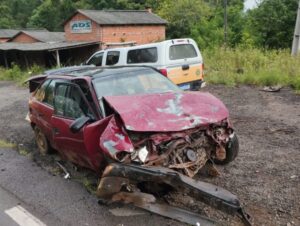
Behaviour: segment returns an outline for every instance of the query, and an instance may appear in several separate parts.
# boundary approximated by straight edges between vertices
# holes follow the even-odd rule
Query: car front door
[[[70,130],[70,126],[77,119],[81,117],[87,116],[94,117],[90,107],[79,86],[75,84],[65,82],[67,83],[57,83],[55,89],[54,108],[54,112],[51,121],[53,133],[54,147],[64,156],[69,160],[81,166],[89,168],[93,168],[93,165],[87,153],[84,141],[84,130],[83,128],[79,131],[75,133]]]

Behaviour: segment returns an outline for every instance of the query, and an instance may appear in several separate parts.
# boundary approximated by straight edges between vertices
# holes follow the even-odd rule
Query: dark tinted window
[[[118,51],[110,51],[107,53],[106,64],[107,65],[113,65],[117,64],[119,60],[120,52]]]
[[[55,113],[58,115],[63,116],[69,118],[75,119],[88,114],[89,113],[89,109],[78,87],[71,85],[66,84],[62,84],[57,87],[55,99]]]
[[[182,44],[178,45],[172,45],[169,50],[169,59],[172,60],[184,59],[188,58],[192,58],[197,57],[197,53],[193,45],[191,44]]]
[[[158,57],[157,56],[157,48],[155,47],[151,48],[149,48],[132,50],[128,51],[127,59],[127,63],[129,64],[140,63],[152,63],[157,62]]]
[[[103,52],[102,53],[98,53],[91,58],[87,63],[89,65],[102,66]]]
[[[46,80],[37,90],[35,93],[35,95],[34,95],[37,100],[42,102],[43,101],[44,101],[46,94],[46,89],[51,81],[52,80]]]

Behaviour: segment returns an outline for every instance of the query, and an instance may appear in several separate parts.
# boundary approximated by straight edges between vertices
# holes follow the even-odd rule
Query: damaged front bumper
[[[125,187],[127,188],[142,182],[151,182],[167,184],[177,191],[188,194],[195,199],[222,211],[232,215],[237,214],[239,215],[246,225],[251,225],[250,220],[250,216],[244,212],[238,199],[235,195],[224,189],[214,185],[204,182],[195,180],[170,169],[161,167],[147,167],[130,164],[111,163],[106,168],[103,174],[98,187],[97,192],[98,197],[117,201],[123,201],[127,203],[132,203],[137,206],[144,208],[148,206],[148,210],[157,208],[157,206],[148,205],[155,202],[154,196],[135,196],[131,193],[123,192]]]

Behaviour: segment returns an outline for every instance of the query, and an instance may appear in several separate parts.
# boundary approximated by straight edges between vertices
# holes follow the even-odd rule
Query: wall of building
[[[128,25],[126,26],[103,26],[101,30],[102,30],[102,42],[106,43],[107,42],[129,42],[134,41],[138,44],[143,44],[164,40],[165,38],[165,26],[161,25]]]
[[[10,38],[0,38],[0,43],[2,43],[6,42],[10,40]]]
[[[64,25],[65,37],[67,41],[101,41],[101,33],[100,26],[96,23],[93,21],[91,21],[92,27],[92,28],[91,32],[87,33],[72,33],[71,27],[71,23],[72,21],[87,20],[91,20],[85,16],[81,14],[78,13],[74,15],[71,20],[70,20]]]
[[[72,33],[71,25],[72,21],[89,20],[89,18],[79,13],[77,13],[64,25],[65,35],[67,41],[99,41],[105,43],[112,43],[129,42],[134,41],[138,44],[144,44],[157,41],[164,40],[165,38],[165,25],[125,25],[103,26],[99,25],[95,22],[91,20],[92,30],[88,33]]]
[[[29,43],[39,42],[40,41],[24,33],[21,33],[15,37],[9,41],[13,42]]]

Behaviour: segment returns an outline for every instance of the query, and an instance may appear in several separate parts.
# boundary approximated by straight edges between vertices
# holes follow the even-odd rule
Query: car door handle
[[[54,135],[56,135],[60,134],[60,130],[57,128],[55,126],[52,130]]]
[[[189,65],[183,65],[182,68],[182,70],[188,70],[189,69]]]

